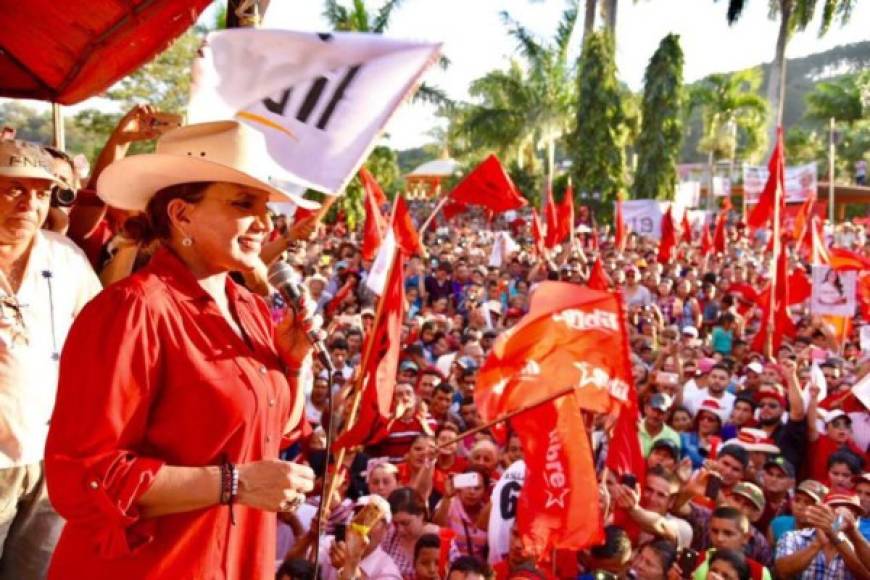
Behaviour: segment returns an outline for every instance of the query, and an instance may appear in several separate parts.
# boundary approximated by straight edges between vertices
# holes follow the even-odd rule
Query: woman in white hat
[[[143,212],[138,231],[143,241],[159,240],[161,246],[145,269],[105,289],[84,310],[71,329],[61,361],[59,388],[46,448],[47,480],[52,503],[67,522],[52,561],[49,578],[269,578],[274,576],[276,511],[292,510],[312,487],[314,474],[306,467],[277,460],[279,451],[299,421],[304,401],[297,384],[300,363],[310,350],[302,324],[295,324],[292,315],[274,329],[266,304],[230,279],[230,271],[249,271],[257,265],[261,246],[271,228],[266,202],[278,200],[311,205],[268,184],[269,176],[279,175],[259,134],[233,121],[181,127],[162,136],[154,153],[126,158],[109,166],[98,180],[98,195],[112,207]]]

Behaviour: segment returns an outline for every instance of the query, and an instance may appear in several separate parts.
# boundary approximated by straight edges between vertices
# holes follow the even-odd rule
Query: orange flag
[[[366,360],[362,361],[362,395],[358,418],[355,424],[335,441],[335,450],[366,444],[377,428],[390,417],[392,401],[394,393],[400,353],[405,300],[404,295],[404,257],[401,251],[396,251],[384,292],[380,299],[383,303],[379,307],[379,315],[363,348],[363,353],[370,353]]]
[[[363,229],[363,237],[361,251],[363,260],[369,261],[373,260],[381,243],[387,225],[380,208],[386,200],[382,190],[373,177],[366,169],[362,168],[359,173],[359,177],[364,189],[365,205],[366,214]]]

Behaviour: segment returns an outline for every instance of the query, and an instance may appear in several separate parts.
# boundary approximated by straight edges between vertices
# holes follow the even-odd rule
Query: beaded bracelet
[[[239,488],[239,474],[237,466],[225,459],[221,466],[221,487],[220,504],[229,506],[231,522],[235,526],[235,520],[233,506],[237,500]]]

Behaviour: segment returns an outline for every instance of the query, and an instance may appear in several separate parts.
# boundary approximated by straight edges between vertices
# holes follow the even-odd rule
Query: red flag
[[[769,176],[757,203],[751,212],[747,220],[750,228],[756,229],[766,226],[769,221],[773,219],[775,199],[779,198],[779,203],[784,207],[784,198],[785,186],[784,177],[785,169],[783,139],[783,130],[781,126],[777,130],[777,137],[776,144],[768,164]],[[782,195],[777,195],[776,191],[779,186]]]
[[[361,369],[362,380],[359,387],[363,389],[358,418],[355,424],[338,438],[334,444],[337,449],[365,444],[380,424],[389,418],[395,387],[400,353],[402,326],[404,315],[404,255],[398,251],[394,255],[392,266],[379,307],[379,316],[363,348],[363,352],[370,352]]]
[[[638,431],[639,407],[636,388],[633,381],[633,375],[629,374],[627,382],[629,386],[625,403],[624,403],[611,436],[607,452],[606,465],[613,473],[619,476],[626,473],[633,474],[642,482],[645,478],[646,463],[640,445],[640,439]],[[612,352],[620,352],[619,357],[626,368],[631,368],[629,343],[627,333],[623,333],[620,350]],[[623,297],[620,292],[617,302],[621,320],[626,320]]]
[[[548,281],[540,283],[532,294],[529,313],[511,331],[499,337],[478,375],[475,397],[481,416],[486,421],[573,386],[577,401],[581,408],[600,413],[609,412],[627,402],[632,378],[627,352],[624,358],[613,355],[622,351],[625,329],[615,294],[596,291],[573,283]]]
[[[359,177],[362,184],[367,193],[373,196],[376,205],[380,208],[386,204],[388,200],[381,187],[367,169],[364,167],[359,170]]]
[[[692,240],[692,228],[688,216],[688,210],[684,210],[683,214],[682,223],[682,240],[683,242],[691,244]]]
[[[621,195],[617,197],[614,221],[614,230],[615,234],[614,245],[618,251],[624,251],[625,246],[627,239],[627,232],[623,216],[622,197]]]
[[[386,229],[386,222],[381,213],[380,207],[385,199],[380,187],[366,169],[362,168],[359,172],[359,176],[364,188],[365,206],[366,215],[363,230],[361,253],[363,260],[369,261],[373,260],[381,243],[383,235]]]
[[[806,272],[802,267],[798,267],[789,275],[788,282],[788,293],[789,305],[799,304],[810,298],[812,293],[812,282]]]
[[[546,225],[545,247],[550,250],[559,243],[558,237],[559,231],[558,211],[553,196],[551,181],[548,178],[547,186],[545,211]]]
[[[796,328],[788,313],[787,308],[789,301],[789,285],[786,252],[779,250],[776,266],[776,277],[775,284],[769,283],[761,292],[759,296],[759,305],[761,312],[761,325],[752,342],[751,349],[757,352],[766,353],[766,348],[772,309],[773,327],[772,346],[774,351],[768,354],[774,354],[779,348],[784,336],[795,337]],[[776,286],[774,294],[772,286]]]
[[[538,255],[544,255],[545,246],[545,242],[542,230],[542,225],[538,214],[536,210],[532,207],[532,233],[535,247],[537,251]]]
[[[604,538],[599,508],[597,480],[588,437],[584,425],[583,417],[574,399],[570,397],[562,397],[516,416],[511,422],[520,439],[526,463],[526,475],[517,505],[517,527],[526,549],[540,560],[549,560],[552,550],[557,549],[577,550],[601,543]]]
[[[711,235],[709,225],[708,223],[704,223],[702,231],[701,242],[701,246],[702,254],[706,255],[713,251],[714,247],[714,241]]]
[[[464,204],[456,202],[448,202],[443,206],[442,211],[443,216],[446,221],[450,221],[454,217],[458,215],[467,211],[467,206]]]
[[[590,270],[589,276],[586,283],[589,288],[604,292],[608,291],[610,286],[609,279],[604,269],[599,255],[594,262]]]
[[[725,229],[727,221],[727,212],[721,210],[716,219],[714,235],[713,236],[713,249],[719,253],[724,253],[726,248],[726,234]]]
[[[558,224],[557,233],[558,243],[570,237],[574,222],[574,218],[573,189],[570,182],[562,199],[557,208],[557,216]]]
[[[658,260],[661,264],[670,262],[672,258],[673,250],[677,243],[677,235],[672,212],[672,208],[670,205],[662,218],[661,227],[661,237],[659,245]]]
[[[495,155],[490,155],[462,180],[450,194],[451,201],[472,205],[480,205],[486,207],[495,212],[501,212],[522,207],[527,203],[515,186]]]
[[[393,230],[395,234],[397,245],[406,256],[420,255],[424,256],[426,253],[410,215],[407,205],[403,197],[399,196],[396,200],[395,214],[393,220]]]

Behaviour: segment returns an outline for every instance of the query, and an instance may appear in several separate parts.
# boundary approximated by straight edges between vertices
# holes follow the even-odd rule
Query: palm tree
[[[772,114],[768,127],[769,142],[773,143],[776,127],[782,124],[783,105],[786,85],[785,81],[786,69],[785,53],[788,40],[795,31],[804,31],[812,20],[818,0],[770,0],[771,17],[779,17],[779,28],[774,59],[771,63],[767,92]],[[841,25],[847,23],[857,0],[823,0],[822,17],[819,35],[824,35],[835,19],[839,19]],[[749,0],[729,0],[727,15],[729,24],[734,24],[741,16]]]
[[[576,88],[573,79],[573,68],[568,60],[568,45],[578,18],[578,1],[571,2],[563,13],[554,37],[550,43],[541,42],[506,13],[501,14],[515,40],[524,62],[514,60],[506,70],[492,71],[472,83],[469,94],[479,102],[462,106],[452,120],[451,132],[462,139],[468,150],[495,150],[501,153],[504,161],[517,161],[520,167],[535,161],[535,150],[545,149],[548,172],[552,174],[554,165],[556,144],[570,129],[572,122],[572,107]]]
[[[351,8],[347,8],[337,0],[326,0],[323,15],[330,23],[334,30],[346,32],[364,32],[380,34],[384,33],[389,25],[391,16],[394,11],[404,0],[388,0],[373,14],[369,12],[363,0],[352,0]],[[423,102],[441,106],[452,106],[452,102],[442,89],[424,82],[419,87],[413,98],[417,102]],[[449,59],[442,55],[439,59],[439,66],[445,70],[449,65]]]
[[[750,158],[762,152],[765,146],[765,137],[764,130],[767,111],[767,102],[757,93],[762,81],[761,69],[754,68],[729,74],[713,74],[695,84],[690,90],[688,105],[688,114],[697,109],[701,110],[703,136],[699,144],[699,150],[718,158],[739,157]]]

